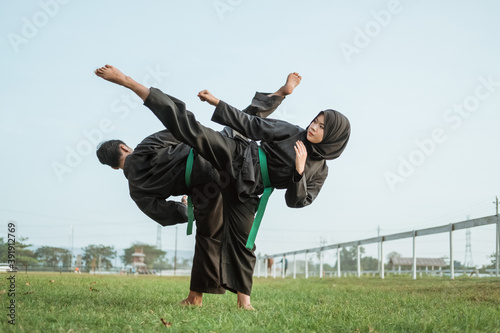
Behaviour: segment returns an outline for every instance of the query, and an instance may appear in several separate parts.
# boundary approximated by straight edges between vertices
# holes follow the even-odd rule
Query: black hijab
[[[337,111],[329,109],[319,112],[318,116],[322,114],[324,115],[324,133],[323,140],[319,143],[316,144],[310,143],[311,152],[308,155],[313,159],[318,160],[322,159],[331,160],[335,159],[341,155],[347,144],[350,136],[350,124],[348,119],[344,115]]]

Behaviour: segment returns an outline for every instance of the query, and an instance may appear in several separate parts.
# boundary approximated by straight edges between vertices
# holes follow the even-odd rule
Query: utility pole
[[[71,264],[73,255],[74,245],[74,229],[73,225],[71,225],[70,240],[70,246],[71,250],[70,251],[70,255],[68,259],[68,271],[71,271]]]
[[[497,218],[496,233],[496,259],[495,270],[496,268],[495,274],[497,278],[500,274],[499,268],[500,254],[500,221],[498,215],[498,196],[496,196],[496,201],[494,202],[496,205],[496,214]]]
[[[157,226],[157,234],[156,245],[157,249],[161,250],[161,237],[162,227],[159,223]]]
[[[472,252],[471,247],[471,231],[469,227],[466,231],[466,249],[464,263],[464,268],[471,267],[473,266]]]
[[[496,216],[498,216],[498,196],[496,196],[496,201],[492,203],[495,203],[496,205]]]
[[[472,252],[471,247],[471,231],[469,227],[466,231],[466,248],[464,262],[463,264],[464,268],[471,267],[473,266]],[[467,217],[467,220],[471,219],[470,218],[469,214]]]
[[[178,229],[176,224],[175,231],[175,242],[174,259],[174,277],[176,274],[177,258],[177,231]]]
[[[381,242],[379,242],[378,245],[378,266],[379,273],[381,270]],[[380,237],[380,225],[378,225],[377,230],[377,236]]]

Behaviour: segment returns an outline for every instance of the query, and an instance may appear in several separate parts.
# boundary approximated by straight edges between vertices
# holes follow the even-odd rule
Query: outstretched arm
[[[225,101],[219,101],[212,117],[212,121],[219,123],[219,124],[229,126],[243,135],[253,140],[260,140],[267,141],[282,140],[294,135],[303,130],[299,127],[283,121],[274,119],[266,119],[246,114],[224,102]]]
[[[131,196],[132,197],[141,211],[158,223],[163,226],[173,225],[187,222],[187,206],[183,203],[164,199],[152,196],[144,195]]]

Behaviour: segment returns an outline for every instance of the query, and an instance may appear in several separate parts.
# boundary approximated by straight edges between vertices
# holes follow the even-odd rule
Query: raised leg
[[[278,89],[275,93],[274,93],[269,96],[275,96],[286,97],[286,96],[291,94],[296,87],[300,84],[302,78],[298,73],[294,72],[288,75],[286,81],[285,85],[284,85]]]
[[[132,90],[144,101],[146,100],[149,94],[149,88],[146,87],[133,80],[131,77],[125,75],[119,70],[115,67],[110,65],[106,65],[102,67],[95,70],[95,74],[100,77],[108,81],[116,84],[121,85]]]
[[[144,103],[170,131],[176,139],[194,148],[196,152],[212,164],[219,172],[223,172],[231,178],[236,180],[236,173],[237,169],[234,165],[233,154],[236,148],[236,142],[232,139],[224,136],[220,133],[199,123],[191,112],[187,111],[184,103],[172,96],[165,94],[158,89],[151,87],[149,95]]]

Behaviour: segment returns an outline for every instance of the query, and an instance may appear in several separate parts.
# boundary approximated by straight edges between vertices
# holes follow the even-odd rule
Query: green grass
[[[252,302],[257,311],[236,310],[236,295],[229,293],[222,295],[206,295],[202,308],[182,307],[175,304],[187,295],[190,279],[184,278],[141,276],[96,276],[92,275],[16,273],[16,326],[7,323],[7,307],[10,297],[1,291],[8,289],[7,274],[0,274],[1,332],[205,332],[447,332],[500,332],[500,279],[488,278],[459,278],[453,281],[442,278],[422,278],[414,281],[407,277],[394,277],[383,280],[373,278],[277,279],[255,279]],[[161,318],[173,324],[168,328],[162,324]]]

